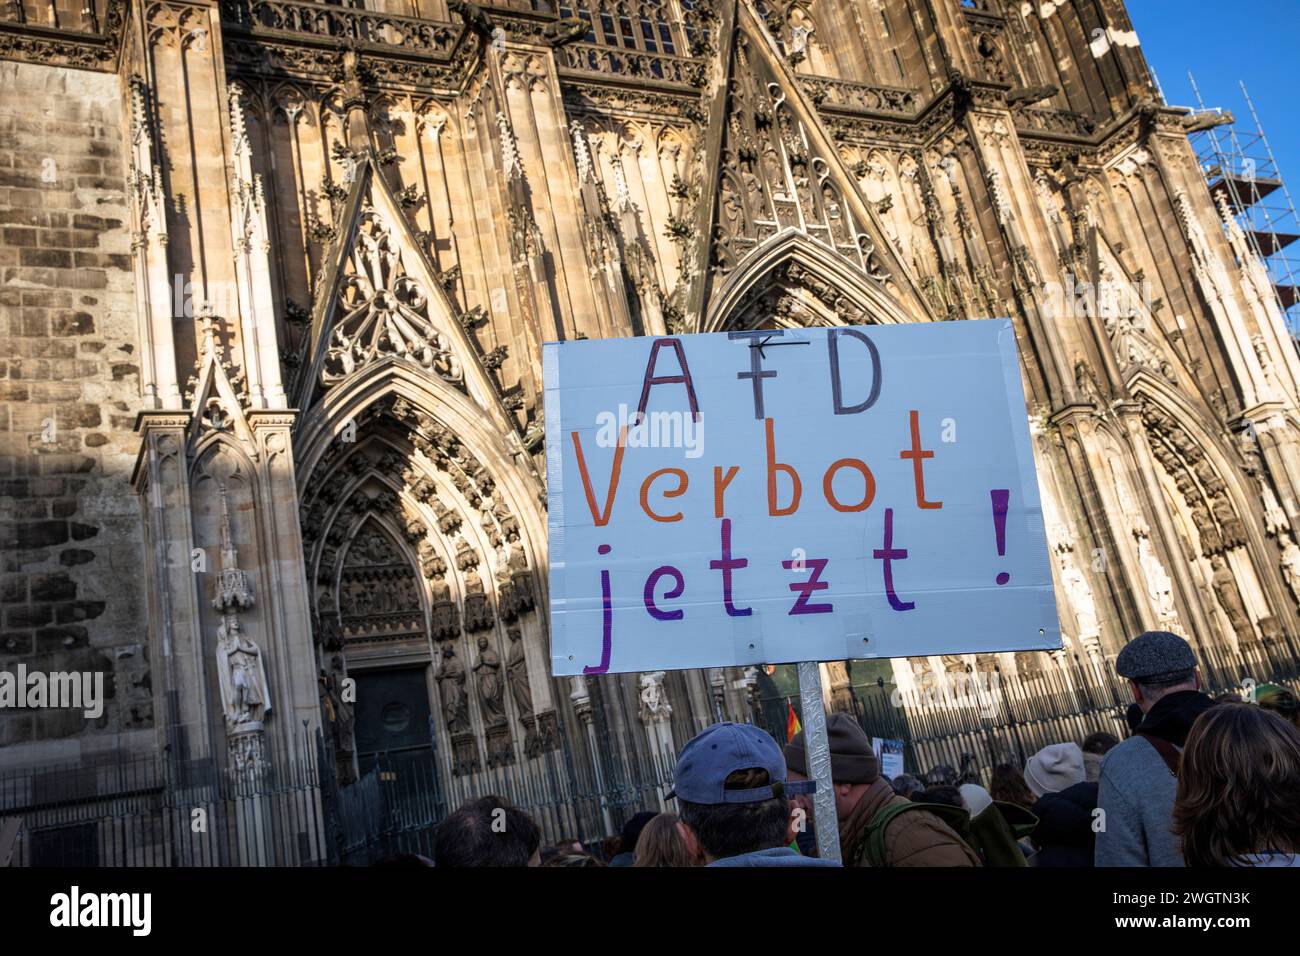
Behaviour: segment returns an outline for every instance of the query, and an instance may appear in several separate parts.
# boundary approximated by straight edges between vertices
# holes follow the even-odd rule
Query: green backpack
[[[944,804],[921,803],[894,800],[875,814],[868,825],[865,838],[859,843],[858,866],[887,867],[885,836],[888,826],[903,813],[914,810],[924,810],[936,816],[951,828],[979,856],[979,851],[969,841],[970,819],[968,811],[963,808]]]
[[[924,810],[937,817],[952,829],[986,866],[1028,866],[1027,861],[1015,841],[1032,831],[1038,819],[1024,808],[995,801],[974,823],[966,809],[943,804],[892,801],[872,818],[860,846],[857,862],[859,866],[886,867],[885,835],[889,825],[901,814],[911,810]]]

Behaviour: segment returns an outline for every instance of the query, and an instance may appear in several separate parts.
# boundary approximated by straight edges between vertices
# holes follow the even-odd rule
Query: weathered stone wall
[[[8,767],[30,759],[74,758],[97,745],[111,746],[119,733],[153,725],[139,502],[129,483],[137,442],[132,430],[138,407],[138,364],[123,146],[121,92],[113,75],[0,61],[0,587],[0,671],[24,662],[29,671],[104,671],[105,711],[92,722],[75,710],[0,711],[0,741]]]

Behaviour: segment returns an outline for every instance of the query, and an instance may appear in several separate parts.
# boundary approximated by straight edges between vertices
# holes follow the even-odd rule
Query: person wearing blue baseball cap
[[[792,814],[783,753],[771,736],[755,726],[725,722],[711,725],[687,743],[678,756],[670,799],[675,797],[679,804],[679,831],[690,854],[702,865],[722,867],[840,866],[835,862],[802,856],[790,847],[800,815]]]

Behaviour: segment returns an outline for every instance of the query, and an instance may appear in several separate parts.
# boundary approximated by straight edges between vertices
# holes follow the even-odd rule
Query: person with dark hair
[[[989,791],[993,799],[999,802],[1015,804],[1028,809],[1036,802],[1036,797],[1028,786],[1020,769],[1013,763],[1004,763],[996,765],[992,773]]]
[[[421,855],[412,853],[395,853],[379,858],[370,865],[374,868],[421,868],[434,866],[433,861]]]
[[[1095,783],[1099,777],[1102,757],[1120,742],[1118,737],[1110,733],[1099,731],[1086,736],[1081,746],[1083,753],[1086,781]]]
[[[1194,721],[1216,702],[1202,691],[1196,657],[1186,639],[1165,631],[1146,632],[1127,644],[1119,654],[1114,665],[1119,676],[1127,678],[1143,717],[1133,736],[1111,749],[1101,763],[1097,804],[1104,824],[1096,834],[1095,863],[1097,867],[1126,866],[1182,866],[1183,856],[1171,826],[1180,752]]]
[[[564,854],[578,853],[583,854],[587,852],[580,841],[575,838],[564,838],[549,846],[542,847],[539,852],[539,859],[541,867],[549,865],[551,860]],[[605,865],[602,860],[601,865]]]
[[[890,784],[896,795],[911,799],[924,788],[923,783],[913,775],[904,773],[894,777]]]
[[[608,866],[619,852],[621,845],[621,837],[618,835],[608,835],[601,841],[600,850],[600,856]]]
[[[538,857],[538,866],[545,867],[555,858],[565,851],[554,846],[547,846],[539,848]]]
[[[491,795],[467,802],[449,816],[439,825],[435,836],[434,856],[436,867],[508,867],[539,866],[540,830],[530,816],[499,796]]]
[[[933,866],[980,866],[979,857],[955,827],[967,827],[970,822],[955,788],[948,787],[956,797],[955,805],[948,807],[922,807],[923,793],[914,794],[912,800],[897,795],[887,780],[879,774],[879,762],[869,737],[849,714],[835,713],[827,718],[827,733],[842,855],[846,866],[928,867]],[[805,736],[801,731],[785,747],[785,758],[792,781],[808,780]],[[812,798],[800,795],[796,802],[811,817]],[[939,816],[951,808],[951,816]]]
[[[634,853],[637,842],[645,826],[657,815],[652,811],[641,811],[632,816],[624,825],[620,834],[617,853],[610,860],[608,865],[612,867],[631,867],[634,863]]]
[[[1036,851],[1030,859],[1030,865],[1037,867],[1094,867],[1096,833],[1093,828],[1098,789],[1097,782],[1084,780],[1057,791],[1044,793],[1033,806],[1031,811],[1039,820],[1029,839]]]
[[[956,786],[959,775],[957,770],[948,764],[940,764],[931,768],[923,777],[924,782],[928,787],[943,786]]]
[[[966,807],[958,787],[951,785],[935,785],[927,788],[914,795],[914,802],[926,804],[936,804],[961,808]]]
[[[679,819],[676,814],[665,812],[657,815],[643,828],[636,844],[634,866],[638,868],[687,867],[695,865],[678,829],[677,824]]]
[[[1300,702],[1294,692],[1283,686],[1269,683],[1260,685],[1254,690],[1254,700],[1257,705],[1276,714],[1296,727],[1300,729]]]
[[[840,866],[836,863],[802,856],[789,847],[796,823],[786,791],[786,763],[773,738],[755,726],[723,722],[709,726],[685,745],[678,757],[672,793],[679,803],[678,829],[689,856],[704,865],[719,867],[781,867]]]
[[[554,848],[554,853],[541,863],[541,867],[597,867],[603,868],[607,865],[591,854],[584,851],[575,851],[571,849]]]
[[[1277,715],[1257,706],[1230,704],[1216,707],[1197,718],[1188,735],[1181,756],[1172,820],[1187,865],[1201,867],[1249,866],[1300,867],[1300,765],[1300,730]]]

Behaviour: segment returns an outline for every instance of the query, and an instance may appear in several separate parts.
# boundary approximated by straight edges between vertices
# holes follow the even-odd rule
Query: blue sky
[[[1206,106],[1221,106],[1234,112],[1239,122],[1250,118],[1237,83],[1244,80],[1281,172],[1294,197],[1300,189],[1300,134],[1295,99],[1300,73],[1300,0],[1128,0],[1127,7],[1148,62],[1156,73],[1170,105],[1196,106],[1187,74],[1193,72]]]

